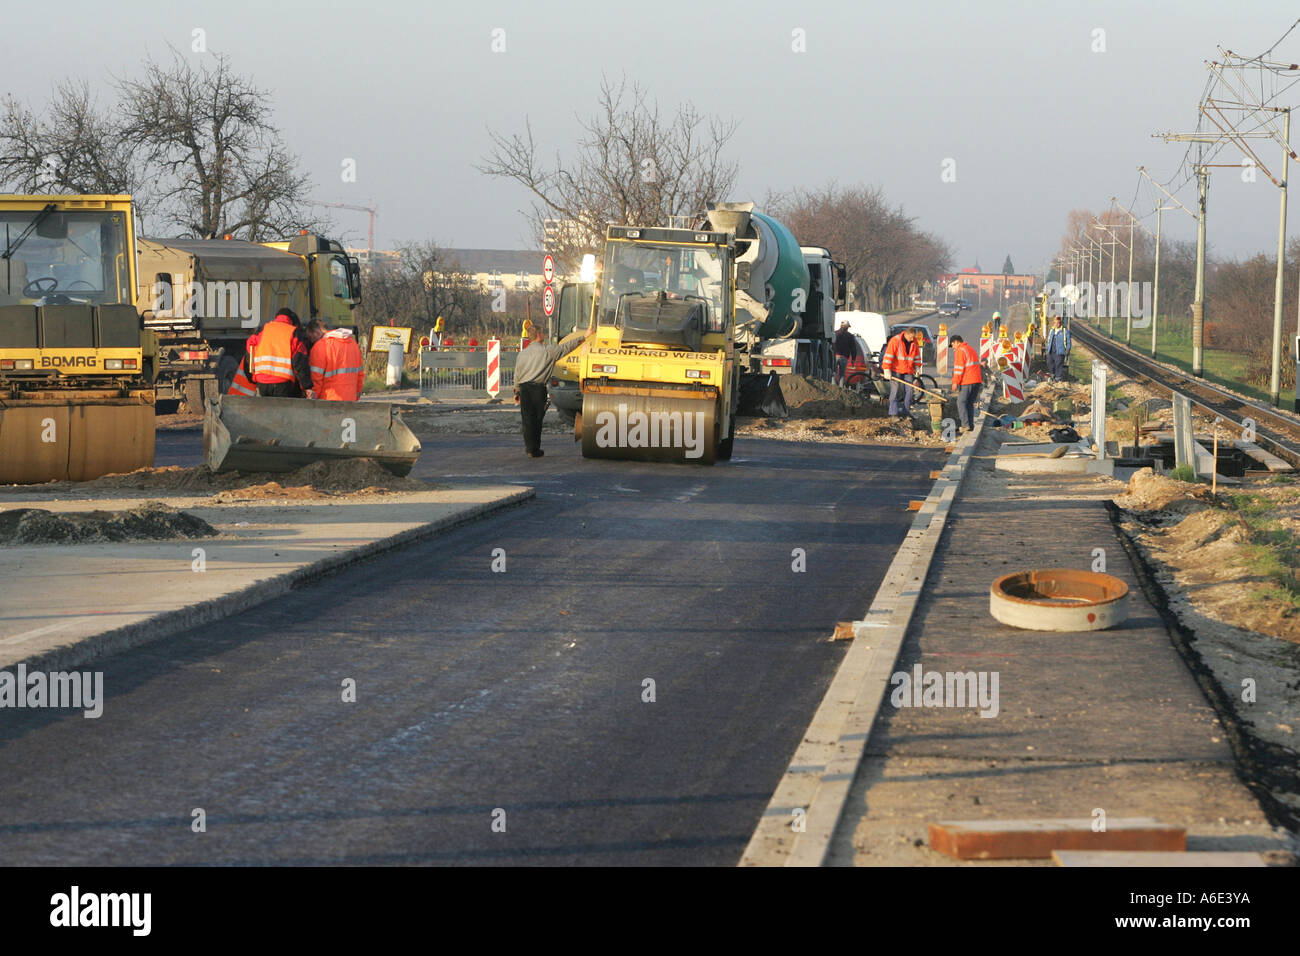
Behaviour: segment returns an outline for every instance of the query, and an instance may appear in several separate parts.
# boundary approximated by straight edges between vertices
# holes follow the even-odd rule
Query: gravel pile
[[[173,509],[160,502],[150,501],[126,511],[55,512],[34,508],[18,508],[0,511],[0,545],[23,545],[48,543],[65,544],[214,537],[218,532],[205,521],[191,514]]]

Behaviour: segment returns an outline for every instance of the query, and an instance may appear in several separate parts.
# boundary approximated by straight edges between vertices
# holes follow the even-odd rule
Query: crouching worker
[[[362,391],[365,377],[364,366],[360,349],[350,329],[341,327],[330,330],[318,319],[308,324],[306,332],[311,345],[309,357],[312,386],[317,399],[335,401],[357,401]]]

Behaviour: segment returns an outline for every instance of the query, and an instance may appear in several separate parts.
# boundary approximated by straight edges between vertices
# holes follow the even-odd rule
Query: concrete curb
[[[975,429],[958,442],[889,566],[864,619],[853,622],[854,639],[759,822],[740,861],[741,866],[819,866],[824,865],[882,701],[947,518],[987,419],[982,413],[991,404],[992,390],[980,402]]]
[[[534,489],[526,488],[495,501],[470,505],[464,510],[316,561],[274,577],[197,604],[161,613],[150,618],[95,635],[67,646],[41,652],[6,666],[14,668],[23,663],[29,670],[68,670],[172,636],[186,630],[223,619],[276,598],[301,585],[306,584],[385,552],[429,538],[523,503],[536,495]]]

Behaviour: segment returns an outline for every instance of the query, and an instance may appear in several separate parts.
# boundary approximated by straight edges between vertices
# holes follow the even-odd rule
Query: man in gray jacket
[[[534,326],[527,345],[520,353],[515,368],[514,401],[520,405],[525,451],[531,457],[542,457],[544,453],[540,446],[543,420],[547,405],[547,384],[554,371],[556,362],[582,345],[594,334],[594,330],[584,337],[577,337],[565,344],[545,345],[545,330]]]

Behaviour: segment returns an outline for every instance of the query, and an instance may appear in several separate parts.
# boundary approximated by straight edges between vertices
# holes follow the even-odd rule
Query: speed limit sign
[[[542,300],[544,314],[548,317],[552,316],[555,306],[555,295],[552,286],[548,285],[544,288]]]

